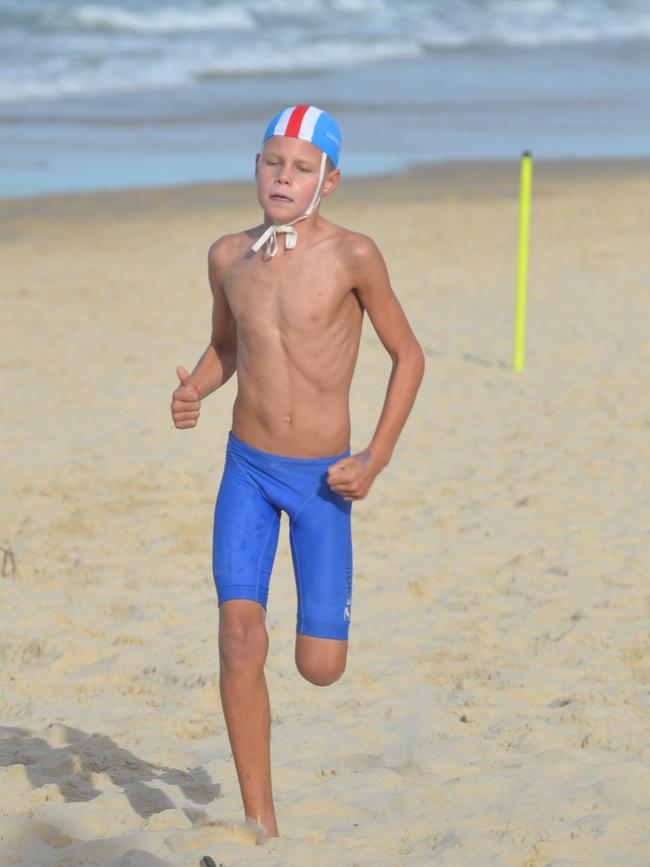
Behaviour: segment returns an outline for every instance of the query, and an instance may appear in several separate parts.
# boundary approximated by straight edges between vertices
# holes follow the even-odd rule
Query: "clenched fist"
[[[372,454],[367,448],[360,452],[343,458],[328,467],[327,483],[331,489],[342,496],[344,500],[356,500],[364,498],[367,494],[374,480],[385,464]]]
[[[189,383],[189,374],[184,367],[180,366],[175,369],[181,384],[175,390],[172,395],[171,410],[174,425],[180,429],[195,427],[200,413],[200,389],[195,385]]]

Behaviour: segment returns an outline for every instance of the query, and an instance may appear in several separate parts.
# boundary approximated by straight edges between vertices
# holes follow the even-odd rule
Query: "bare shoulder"
[[[235,233],[224,235],[213,242],[208,249],[208,259],[210,267],[220,272],[228,269],[242,254],[250,242],[250,231],[243,231]]]
[[[383,257],[375,241],[370,237],[362,233],[342,228],[339,241],[341,252],[350,268],[363,270],[383,263]]]
[[[370,278],[376,280],[379,273],[383,275],[386,271],[386,266],[382,254],[374,240],[370,237],[360,232],[339,227],[339,233],[337,239],[337,245],[342,264],[356,287]]]
[[[225,235],[214,241],[208,249],[208,276],[213,292],[223,292],[229,277],[242,262],[251,246],[254,230],[246,230]]]

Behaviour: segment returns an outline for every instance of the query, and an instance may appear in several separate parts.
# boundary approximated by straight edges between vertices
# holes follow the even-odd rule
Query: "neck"
[[[291,218],[284,221],[270,217],[265,211],[263,224],[266,229],[272,225],[294,225],[302,231],[308,234],[312,229],[321,220],[317,209],[315,210],[307,217],[300,219],[303,215],[301,214],[296,217]]]

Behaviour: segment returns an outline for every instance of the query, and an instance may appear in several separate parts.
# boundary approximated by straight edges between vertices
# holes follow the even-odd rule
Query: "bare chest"
[[[276,330],[286,335],[308,333],[332,327],[345,312],[346,303],[352,303],[352,294],[341,268],[336,262],[295,255],[296,250],[276,259],[264,261],[257,257],[253,260],[245,261],[232,270],[224,284],[224,288],[232,314],[241,333]]]

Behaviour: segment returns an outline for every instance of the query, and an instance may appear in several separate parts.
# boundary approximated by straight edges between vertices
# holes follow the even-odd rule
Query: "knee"
[[[345,670],[345,663],[341,664],[331,663],[315,662],[305,663],[307,662],[297,660],[296,664],[299,672],[304,678],[313,684],[319,686],[326,686],[330,685],[341,678]]]
[[[261,670],[266,659],[269,643],[268,636],[265,626],[261,623],[253,623],[242,620],[234,619],[220,623],[219,636],[219,648],[222,664],[229,670]]]

